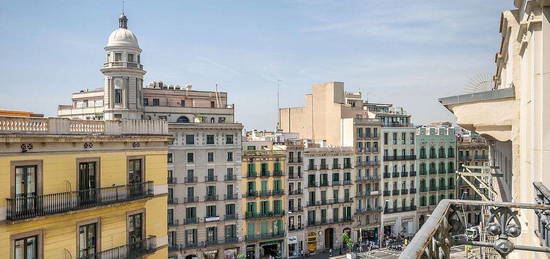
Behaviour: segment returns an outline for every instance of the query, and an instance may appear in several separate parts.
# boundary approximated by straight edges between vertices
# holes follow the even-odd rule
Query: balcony
[[[199,202],[199,197],[197,196],[192,196],[190,197],[184,197],[184,203],[194,203]]]
[[[390,196],[391,195],[391,191],[383,191],[383,195],[386,196]]]
[[[184,179],[184,183],[197,183],[198,181],[197,177],[185,177]]]
[[[184,218],[183,220],[183,224],[186,225],[191,224],[195,224],[199,223],[199,222],[198,218],[194,217],[190,217],[192,218]],[[178,220],[176,220],[176,223],[178,223]]]
[[[321,164],[320,166],[320,170],[328,170],[329,168],[327,164]]]
[[[418,191],[414,188],[410,188],[410,192],[409,190],[410,194],[414,194]]]
[[[302,212],[303,210],[304,209],[300,206],[295,207],[289,208],[289,212],[294,212],[292,213],[297,212]]]
[[[267,233],[255,235],[246,235],[245,237],[245,241],[250,242],[258,241],[263,240],[278,238],[283,238],[285,234],[284,231],[279,231],[281,232],[271,233]]]
[[[284,175],[283,171],[276,169],[275,169],[273,173],[273,176],[276,177],[280,177],[284,176]]]
[[[550,191],[539,182],[534,182],[536,203],[520,203],[462,200],[442,200],[436,207],[409,244],[401,254],[399,258],[435,258],[435,256],[450,258],[451,247],[461,245],[472,245],[476,251],[478,247],[486,247],[497,252],[503,259],[508,256],[528,258],[546,257],[546,253],[550,252],[548,236],[550,232],[546,225],[548,215],[550,198]],[[461,218],[463,206],[474,206],[489,213],[482,220],[486,222],[488,228],[481,230],[486,234],[485,241],[476,241],[466,238],[466,227]],[[532,222],[535,232],[531,227],[524,229],[519,220],[518,215],[529,215],[533,215],[539,222]],[[530,251],[530,253],[524,252],[520,254],[515,252],[519,250]]]
[[[351,168],[351,164],[349,163],[345,163],[344,165],[344,169],[350,169]]]
[[[357,167],[374,166],[378,166],[380,165],[380,161],[357,161],[356,164]]]
[[[415,177],[417,174],[417,172],[415,171],[410,171],[409,174],[410,177]]]
[[[483,156],[474,156],[474,159],[477,160],[488,160],[488,156],[484,155],[486,156],[481,155]]]
[[[301,195],[303,194],[303,190],[301,189],[294,189],[296,190],[291,190],[289,191],[289,195]]]
[[[431,169],[430,168],[429,173],[430,175],[434,175],[438,173],[437,172],[435,168]]]
[[[224,216],[224,220],[228,221],[229,220],[236,220],[238,219],[238,215],[236,214],[228,214]]]
[[[227,237],[223,240],[210,240],[198,242],[191,242],[179,244],[170,244],[169,246],[169,250],[172,251],[182,251],[191,249],[204,248],[211,246],[215,246],[229,244],[234,244],[239,242],[238,237]],[[120,257],[113,257],[113,259],[117,259]],[[127,258],[125,257],[121,257],[121,258]],[[112,257],[108,257],[109,259]]]
[[[263,171],[260,173],[260,177],[263,178],[267,178],[271,176],[270,172],[268,171]]]
[[[245,215],[246,219],[257,219],[273,217],[280,217],[284,216],[285,212],[286,211],[282,210],[280,211],[276,211],[255,213],[247,211]]]
[[[225,175],[224,177],[224,181],[235,181],[237,180],[237,176],[235,175]]]
[[[427,171],[423,170],[421,170],[420,173],[421,176],[423,176],[427,175]]]
[[[369,213],[376,212],[381,212],[382,210],[382,208],[380,207],[368,207],[366,208],[356,209],[355,214],[358,215]]]
[[[177,184],[177,178],[173,177],[168,177],[167,179],[167,183],[170,184]]]
[[[247,191],[247,192],[243,194],[243,198],[254,198],[259,197],[258,194],[258,192],[254,190],[251,190]]]
[[[392,195],[399,195],[400,191],[396,189],[394,190],[392,190]]]
[[[350,180],[344,180],[343,183],[343,185],[351,185],[352,183],[352,181]]]
[[[143,65],[136,62],[115,61],[110,62],[105,62],[103,68],[130,68],[143,69]]]
[[[28,197],[7,198],[7,219],[12,221],[67,212],[80,210],[95,207],[126,202],[153,197],[153,181],[129,185],[124,185],[78,191],[48,194],[39,195]]]
[[[205,182],[216,182],[218,181],[218,177],[216,176],[205,176]]]
[[[308,182],[308,188],[314,187],[318,187],[318,183],[316,182]]]
[[[401,195],[405,195],[409,193],[409,189],[401,189]]]
[[[395,161],[410,160],[414,160],[416,159],[416,155],[402,155],[400,156],[383,156],[383,160],[386,161]]]
[[[398,178],[399,176],[399,172],[392,172],[392,177],[394,178]]]
[[[409,173],[405,171],[401,172],[401,177],[408,177]]]
[[[383,174],[383,178],[387,178],[385,179],[390,178],[391,178],[391,174],[386,172],[384,173]]]
[[[332,169],[341,169],[341,165],[339,164],[333,164]]]
[[[141,258],[145,256],[156,252],[157,248],[156,238],[155,236],[151,236],[145,239],[133,242],[129,244],[109,249],[89,255],[77,257],[79,259],[105,258],[114,258],[112,259],[121,258]]]
[[[352,219],[350,218],[339,218],[335,219],[327,219],[319,221],[312,221],[308,222],[308,227],[321,226],[328,225],[345,223],[352,222]]]
[[[306,169],[309,170],[318,170],[317,166],[312,164],[309,164],[308,168]]]
[[[257,177],[257,173],[254,171],[249,171],[247,174],[247,178],[255,178]]]
[[[295,231],[304,229],[304,225],[302,224],[298,224],[294,225],[289,225],[288,227],[289,231]]]
[[[322,180],[319,185],[319,187],[328,187],[329,185],[328,179],[327,181]]]
[[[224,200],[235,200],[239,199],[237,194],[225,194],[224,196]]]
[[[511,140],[512,132],[512,126],[511,122],[518,120],[517,116],[519,116],[516,111],[515,88],[510,87],[487,91],[448,97],[440,98],[439,102],[457,116],[457,124],[462,127],[475,132],[480,135],[487,135],[491,138],[497,139],[501,141]]]

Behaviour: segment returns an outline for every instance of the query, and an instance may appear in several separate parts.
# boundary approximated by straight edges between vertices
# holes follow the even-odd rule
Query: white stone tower
[[[104,75],[104,120],[121,119],[142,119],[143,111],[143,76],[147,73],[143,69],[140,59],[141,48],[139,48],[138,41],[133,32],[127,29],[127,24],[128,20],[124,13],[119,17],[119,28],[113,31],[110,35],[105,49],[106,53],[106,61],[101,71]]]

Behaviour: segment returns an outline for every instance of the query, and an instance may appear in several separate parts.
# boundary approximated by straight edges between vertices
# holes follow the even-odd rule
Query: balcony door
[[[79,162],[79,183],[78,187],[79,199],[81,205],[86,204],[91,204],[96,202],[98,194],[97,191],[98,185],[99,185],[97,180],[98,176],[97,169],[97,162],[93,161],[88,161],[84,162]]]
[[[128,185],[130,193],[130,196],[134,196],[139,195],[144,193],[143,177],[143,160],[141,159],[130,159],[128,162]]]
[[[35,210],[37,205],[36,201],[37,191],[37,165],[32,165],[28,166],[15,166],[15,189],[16,205],[16,211],[25,212],[23,211]]]
[[[144,236],[143,229],[143,213],[137,213],[139,214],[135,214],[128,216],[128,244],[130,248],[131,252],[132,251],[138,250],[144,248],[143,239],[143,234]]]
[[[96,256],[97,251],[98,235],[97,223],[91,223],[93,224],[81,225],[79,228],[79,258],[90,258],[90,256]]]

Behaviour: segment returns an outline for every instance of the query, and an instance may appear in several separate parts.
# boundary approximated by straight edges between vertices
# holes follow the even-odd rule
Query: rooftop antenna
[[[122,13],[124,16],[125,6],[125,0],[122,0]]]
[[[277,79],[277,109],[278,119],[277,126],[277,130],[280,130],[280,112],[280,100],[279,96],[280,90],[280,84],[281,80]]]

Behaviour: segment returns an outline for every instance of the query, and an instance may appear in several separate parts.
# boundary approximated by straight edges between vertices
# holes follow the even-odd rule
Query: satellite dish
[[[484,73],[480,73],[471,78],[464,88],[467,93],[474,93],[493,90],[494,83],[492,75]]]

